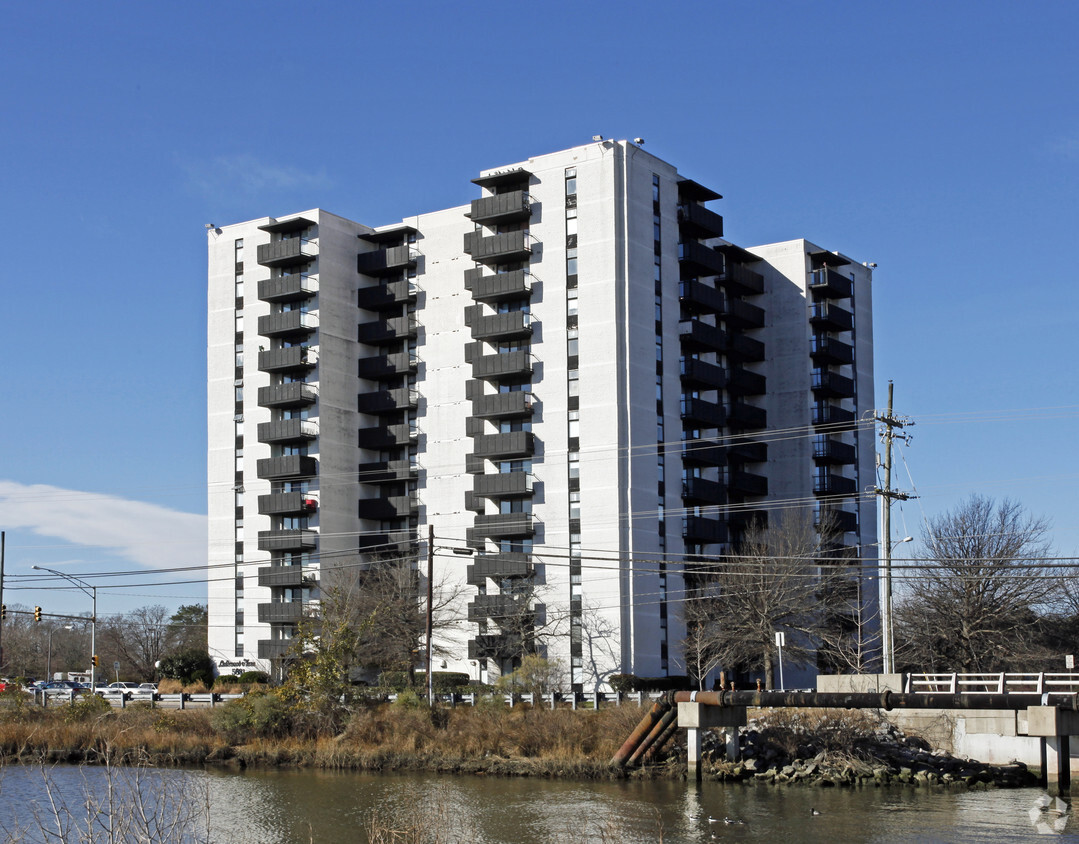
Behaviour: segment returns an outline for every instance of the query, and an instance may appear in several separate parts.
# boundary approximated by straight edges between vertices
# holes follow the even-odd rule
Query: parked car
[[[148,693],[157,693],[157,684],[147,682],[139,684],[137,692]]]
[[[106,688],[107,690],[114,691],[131,691],[139,688],[139,684],[133,682],[123,681],[110,683]]]
[[[76,695],[89,694],[89,689],[82,684],[72,681],[61,680],[45,683],[42,688],[46,694],[65,694],[73,691]]]

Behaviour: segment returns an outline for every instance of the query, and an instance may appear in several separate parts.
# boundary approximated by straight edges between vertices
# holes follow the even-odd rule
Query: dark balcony
[[[475,231],[464,234],[463,251],[471,255],[474,261],[487,264],[511,263],[517,261],[527,260],[532,251],[532,239],[528,232],[520,231],[484,236],[481,232]]]
[[[317,315],[297,310],[273,313],[259,317],[258,322],[258,334],[263,336],[285,338],[305,336],[318,329],[319,323]]]
[[[717,282],[717,286],[724,288],[733,296],[746,295],[750,296],[764,294],[764,279],[762,275],[747,268],[741,264],[729,262],[726,271]]]
[[[685,501],[713,505],[724,504],[727,500],[726,492],[722,484],[717,482],[698,477],[684,477],[682,483],[682,497]]]
[[[829,364],[840,365],[853,363],[853,346],[830,336],[814,334],[811,340],[811,358],[819,364]]]
[[[712,402],[694,398],[683,398],[680,403],[680,415],[687,428],[717,428],[724,426],[724,412],[722,406]]]
[[[832,507],[820,507],[814,515],[814,526],[817,531],[850,532],[858,532],[858,513]]]
[[[403,272],[406,268],[415,267],[420,256],[418,251],[412,246],[408,244],[404,244],[358,254],[357,265],[358,271],[362,274],[377,277],[397,274]]]
[[[713,351],[722,352],[726,350],[728,343],[728,335],[723,329],[692,319],[679,322],[679,333],[682,349],[701,351]]]
[[[499,581],[505,578],[519,578],[528,576],[533,572],[529,554],[509,552],[494,554],[482,554],[475,557],[475,564],[468,567],[468,584],[473,585],[485,585],[487,578]]]
[[[417,297],[417,288],[414,282],[401,280],[359,288],[357,295],[357,303],[359,308],[371,311],[378,311],[400,309],[403,305],[415,302]]]
[[[282,552],[312,550],[317,547],[317,534],[314,530],[297,529],[293,530],[258,531],[258,550],[270,552]]]
[[[709,389],[721,389],[725,387],[727,380],[726,371],[719,366],[692,358],[681,358],[680,363],[680,373],[682,384],[692,385]]]
[[[855,480],[830,473],[822,473],[814,475],[813,491],[815,495],[853,495],[857,493],[857,484]]]
[[[394,376],[417,371],[418,359],[414,353],[408,352],[403,352],[386,355],[376,355],[358,359],[358,376],[363,379],[374,380],[388,379]]]
[[[318,386],[301,382],[290,382],[258,388],[258,406],[266,408],[286,408],[310,405],[316,402],[318,397]]]
[[[850,298],[853,292],[853,284],[852,280],[831,269],[823,268],[812,272],[809,287],[816,297],[829,299]]]
[[[687,279],[705,276],[718,276],[724,272],[725,263],[723,255],[709,247],[691,240],[680,243],[678,251],[680,268],[680,275],[682,279]]]
[[[258,641],[257,645],[258,649],[258,658],[271,660],[283,658],[289,655],[293,640],[289,639],[271,640],[262,639]]]
[[[684,464],[706,466],[726,466],[726,457],[724,448],[711,441],[690,441],[682,442],[682,460]]]
[[[732,334],[727,350],[728,355],[731,359],[743,362],[762,362],[765,358],[765,343],[741,334]]]
[[[535,440],[533,432],[519,431],[494,434],[488,434],[477,436],[474,441],[474,453],[476,457],[494,460],[504,460],[521,459],[530,457],[534,454],[535,446]]]
[[[258,357],[258,370],[265,372],[277,372],[284,373],[310,369],[316,365],[318,360],[318,353],[306,346],[289,346],[260,351]]]
[[[477,634],[475,638],[468,641],[468,659],[473,660],[487,659],[500,660],[509,659],[521,656],[526,651],[522,638],[519,634]]]
[[[682,520],[682,533],[685,542],[696,544],[723,543],[728,542],[728,532],[726,522],[720,519],[697,516],[685,516]]]
[[[526,602],[508,595],[477,595],[473,601],[467,605],[468,622],[476,623],[490,619],[496,623],[507,624],[511,622],[516,623],[521,617],[523,613],[529,612]]]
[[[319,426],[317,421],[300,419],[282,419],[264,423],[259,423],[257,427],[257,440],[261,443],[281,443],[313,440],[318,436]]]
[[[418,499],[414,493],[409,495],[405,495],[362,499],[358,500],[358,518],[382,521],[407,518],[415,513],[418,506]]]
[[[357,543],[360,550],[367,553],[391,553],[402,554],[415,553],[418,546],[416,531],[390,531],[378,533],[363,533],[358,536]]]
[[[315,457],[300,455],[286,455],[279,457],[267,458],[258,460],[256,465],[258,478],[269,480],[281,480],[308,477],[314,477],[317,473],[318,463]]]
[[[520,190],[486,196],[472,201],[469,215],[473,222],[489,224],[517,221],[528,219],[531,214],[531,199],[526,191]]]
[[[733,366],[728,373],[727,389],[731,395],[742,396],[762,395],[766,393],[766,386],[767,382],[765,376],[739,366]]]
[[[473,360],[473,377],[480,379],[511,382],[529,380],[533,372],[531,352],[521,350],[481,356]]]
[[[768,494],[768,478],[759,474],[736,470],[728,470],[726,480],[727,488],[732,493],[742,496],[763,496]]]
[[[836,405],[825,403],[818,403],[812,409],[812,425],[817,426],[835,426],[837,430],[849,430],[856,427],[856,415],[854,411],[844,409]]]
[[[811,303],[810,323],[821,330],[826,331],[849,331],[853,329],[853,313],[829,301]]]
[[[367,392],[359,394],[357,408],[359,412],[374,415],[392,414],[416,408],[418,404],[419,394],[415,389],[406,387],[390,390],[382,390]]]
[[[531,315],[526,311],[511,311],[509,312],[483,315],[473,321],[471,328],[471,335],[473,339],[493,342],[530,337],[533,333]]]
[[[418,331],[418,323],[414,315],[409,315],[383,320],[361,323],[357,327],[359,342],[371,345],[383,345],[417,337]]]
[[[416,478],[418,474],[418,466],[409,460],[404,459],[362,463],[358,465],[357,482],[366,484],[402,483]]]
[[[683,309],[696,313],[714,313],[724,310],[726,306],[724,292],[695,279],[679,282],[679,300]]]
[[[709,239],[723,236],[723,217],[701,205],[694,203],[680,203],[677,207],[677,215],[680,233],[691,238]]]
[[[273,302],[290,301],[308,298],[317,294],[319,287],[318,278],[297,273],[258,282],[258,298],[263,301]]]
[[[510,539],[531,537],[536,533],[532,513],[498,513],[500,514],[477,515],[474,525],[473,535],[496,539]]]
[[[298,237],[294,237],[257,246],[257,262],[261,265],[271,267],[280,267],[293,266],[310,262],[318,255],[317,242],[311,241]]]
[[[765,313],[763,308],[751,304],[741,299],[732,298],[724,293],[723,306],[717,313],[723,318],[728,327],[746,330],[762,328],[765,323]]]
[[[464,275],[465,288],[471,291],[472,297],[474,301],[495,303],[505,301],[514,301],[530,296],[532,289],[532,277],[527,270],[521,269],[503,273],[485,275],[481,268],[467,270]]]
[[[769,523],[769,515],[767,510],[757,509],[733,509],[728,512],[728,525],[733,530],[743,531],[752,526],[761,529],[767,528]]]
[[[259,567],[258,572],[258,586],[263,587],[278,587],[291,588],[303,586],[306,580],[303,566],[297,565],[276,565],[278,566]]]
[[[474,494],[479,497],[494,499],[501,499],[524,498],[532,495],[534,481],[531,473],[523,472],[509,472],[494,474],[481,474],[474,476]]]
[[[473,660],[487,659],[502,660],[521,656],[524,651],[522,637],[518,634],[477,634],[475,638],[468,641],[468,659]]]
[[[741,442],[726,447],[727,462],[731,464],[760,463],[766,462],[768,458],[768,444],[763,442]]]
[[[853,379],[843,376],[831,371],[818,369],[812,372],[811,384],[813,392],[823,397],[836,398],[853,398],[855,394],[855,387]]]
[[[472,400],[472,417],[492,419],[523,417],[532,415],[534,402],[533,394],[522,390],[502,393],[480,395]]]
[[[259,623],[277,623],[296,624],[304,618],[304,604],[298,600],[293,602],[276,602],[259,604],[257,608]]]
[[[813,459],[819,463],[839,465],[853,465],[856,461],[856,451],[855,446],[830,437],[819,437],[814,440],[813,447]]]
[[[727,409],[727,423],[729,427],[741,430],[759,430],[767,427],[767,413],[765,409],[756,407],[742,402],[735,401],[730,403]]]
[[[263,515],[306,515],[317,510],[317,500],[308,493],[296,492],[286,492],[282,493],[274,493],[258,496],[258,514]]]
[[[418,439],[419,433],[417,428],[406,424],[395,424],[360,428],[358,432],[358,443],[360,448],[371,450],[382,450],[405,446]]]

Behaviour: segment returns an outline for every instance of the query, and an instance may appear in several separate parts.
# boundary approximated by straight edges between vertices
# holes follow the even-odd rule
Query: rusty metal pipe
[[[645,738],[643,739],[627,761],[627,765],[636,765],[644,754],[656,741],[672,722],[677,722],[677,717],[678,713],[676,708],[669,708],[662,716]]]
[[[821,693],[815,692],[735,691],[691,692],[686,691],[673,694],[674,702],[688,702],[692,700],[706,705],[766,708],[798,707],[805,708],[928,709],[975,709],[1020,710],[1030,706],[1053,705],[1061,709],[1079,711],[1079,694],[1058,694],[1044,695],[1028,693],[997,694],[947,693],[913,694],[887,691],[880,693]]]
[[[648,735],[664,713],[671,709],[671,704],[665,697],[654,704],[642,719],[611,760],[610,764],[619,767],[624,767],[627,761],[642,740]]]
[[[678,731],[677,716],[668,725],[666,729],[661,733],[649,749],[644,753],[641,761],[646,763],[650,762],[656,758],[663,748]]]

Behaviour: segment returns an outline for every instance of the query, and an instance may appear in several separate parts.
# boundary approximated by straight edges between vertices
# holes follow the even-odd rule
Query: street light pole
[[[94,663],[94,655],[96,655],[96,588],[77,577],[52,569],[33,565],[32,569],[47,572],[67,580],[92,598],[91,637],[91,691],[96,690],[96,667]]]

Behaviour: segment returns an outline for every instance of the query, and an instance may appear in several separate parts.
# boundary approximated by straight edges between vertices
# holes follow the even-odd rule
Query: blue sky
[[[0,416],[0,528],[6,529],[8,588],[35,563],[75,573],[195,566],[205,560],[205,225],[320,207],[375,226],[471,200],[477,171],[586,142],[594,135],[646,138],[646,148],[722,194],[728,238],[746,246],[801,236],[879,266],[874,284],[878,406],[893,378],[898,412],[915,418],[914,440],[897,461],[896,483],[921,495],[894,512],[895,536],[918,533],[922,518],[953,506],[971,492],[1016,498],[1052,520],[1059,552],[1075,555],[1079,537],[1072,515],[1077,468],[1075,231],[1079,175],[1076,41],[1079,7],[1069,3],[640,2],[519,4],[208,3],[10,4],[0,33],[0,210],[14,255],[4,262],[7,411]],[[160,585],[192,576],[160,573],[143,578],[97,579],[101,615],[145,604],[203,601],[201,584]],[[36,586],[5,595],[5,603],[82,606],[86,599]]]

